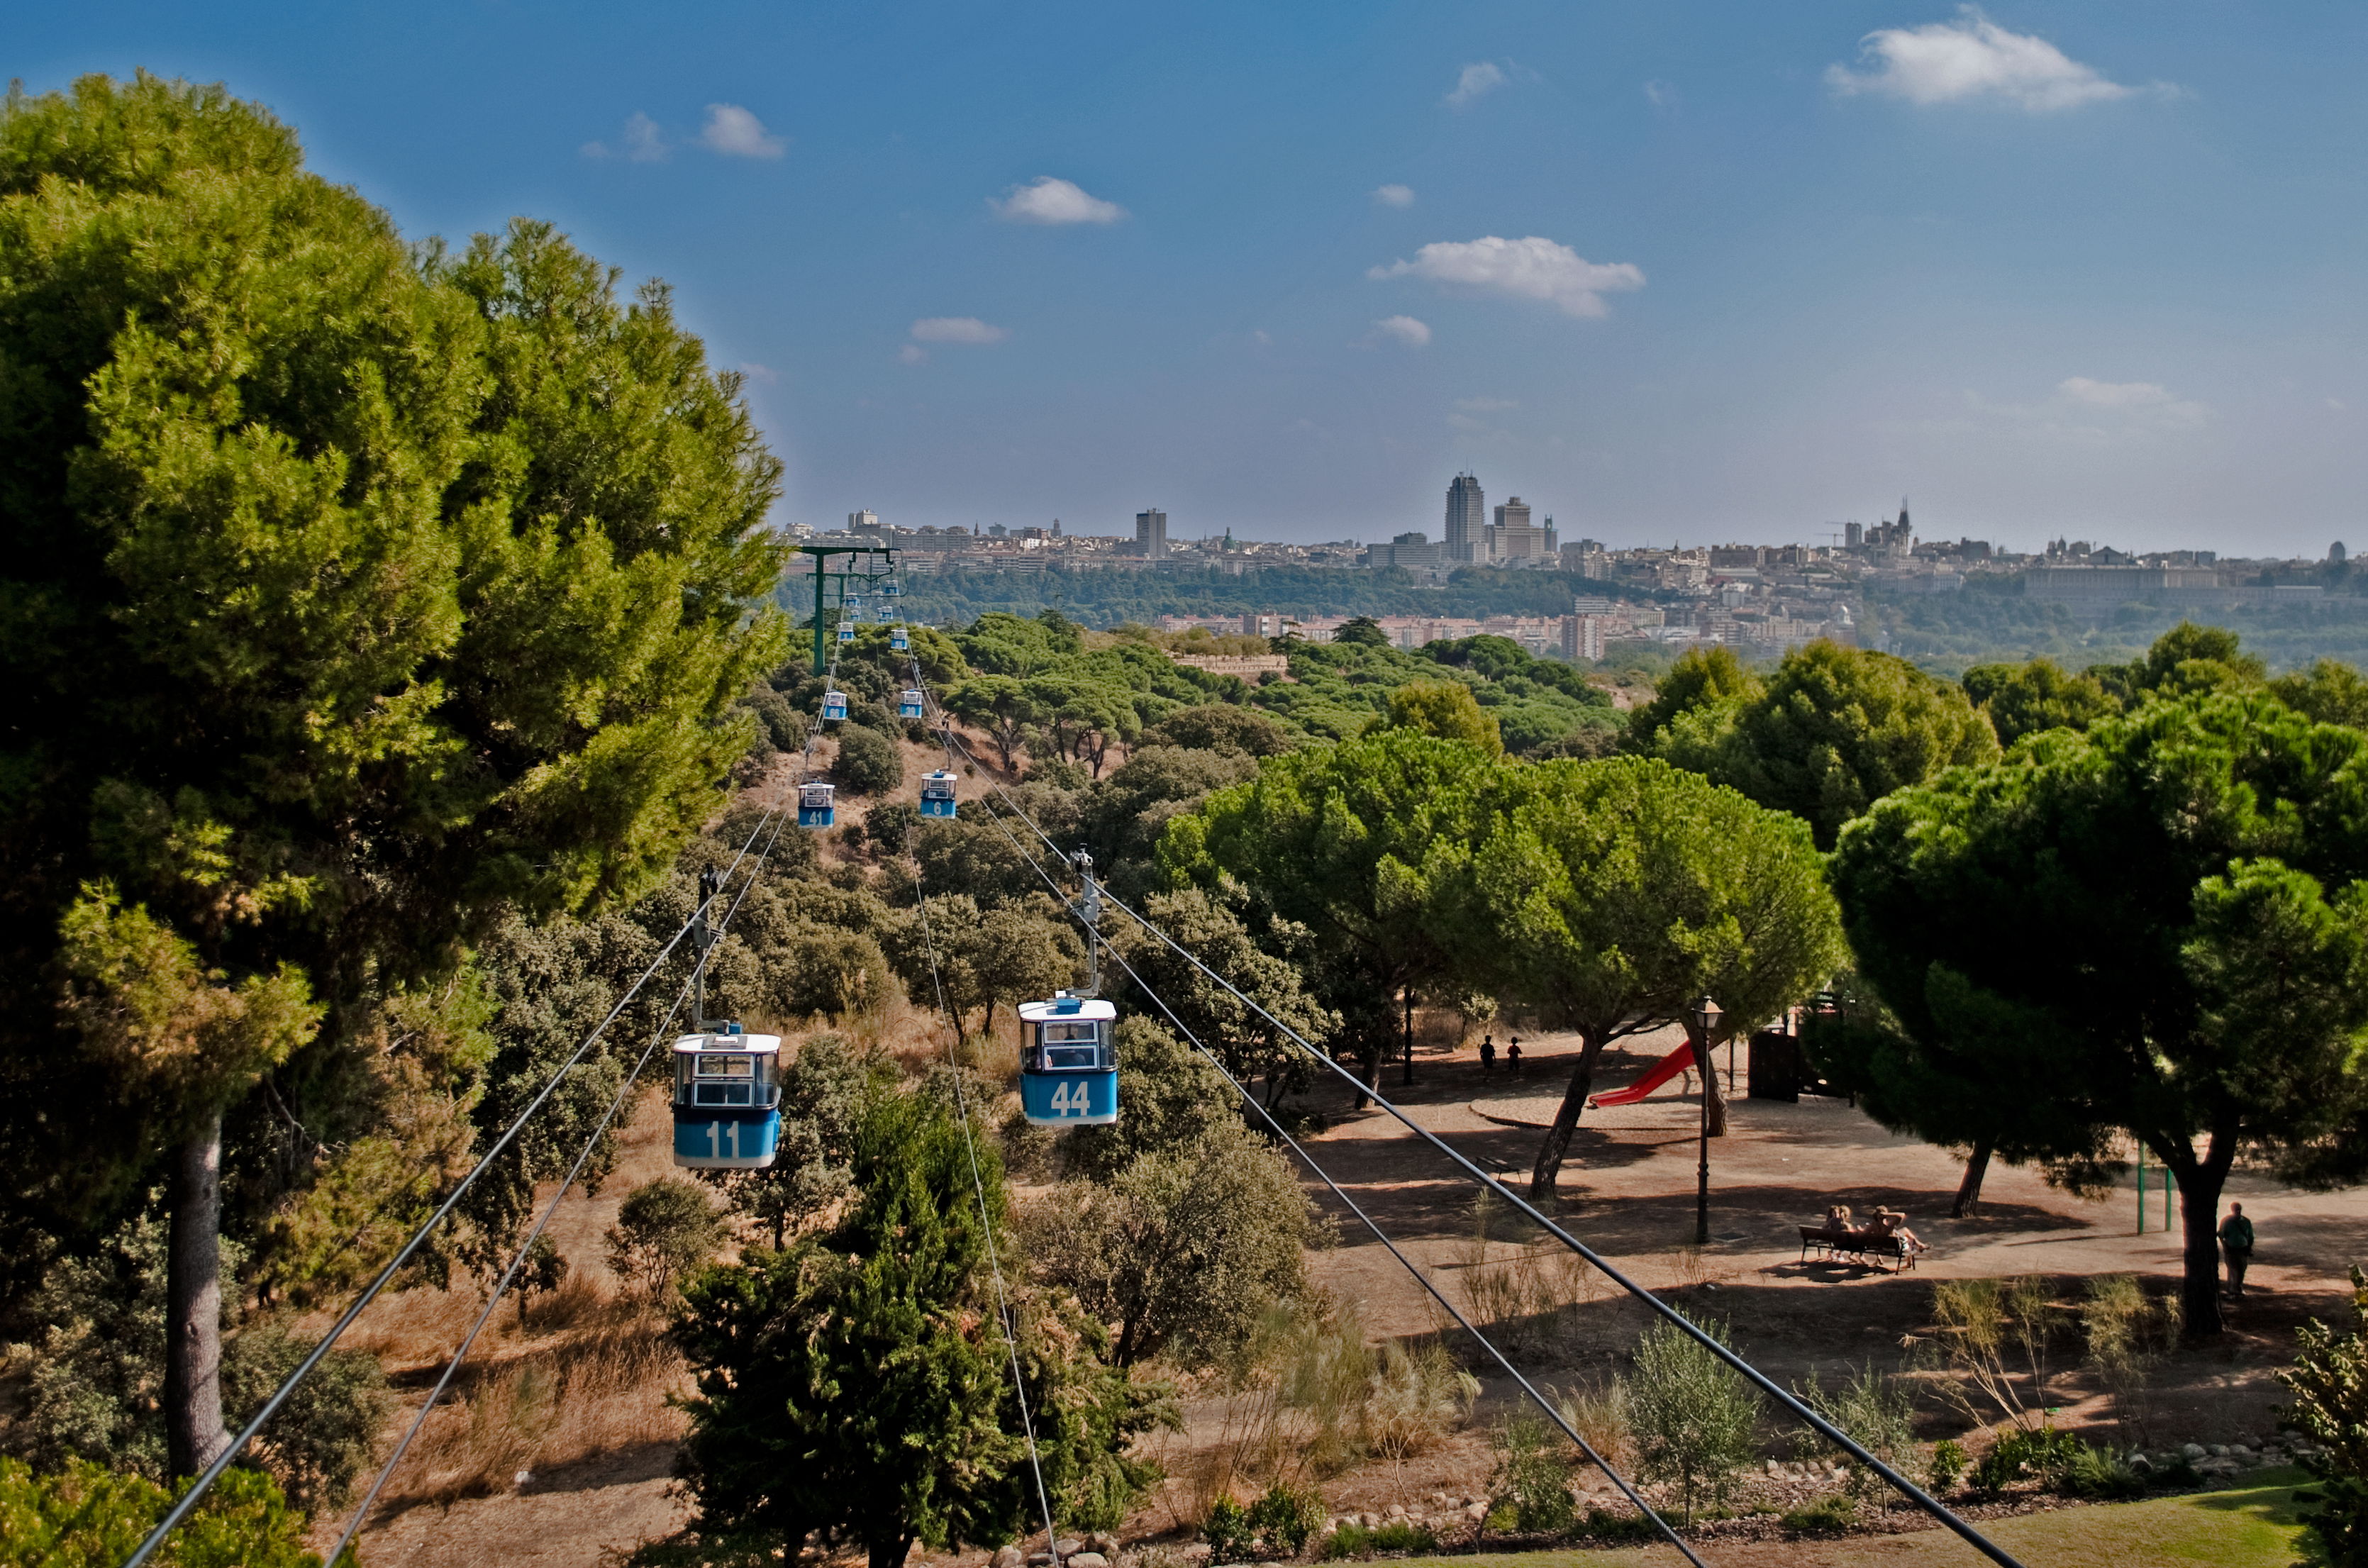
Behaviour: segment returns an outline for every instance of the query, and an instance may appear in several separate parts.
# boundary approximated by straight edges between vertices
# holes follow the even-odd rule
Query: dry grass
[[[1610,1287],[1586,1261],[1561,1248],[1495,1242],[1494,1233],[1510,1218],[1502,1200],[1484,1189],[1474,1203],[1474,1228],[1458,1258],[1465,1309],[1475,1324],[1509,1353],[1534,1356],[1554,1352],[1565,1344],[1574,1309],[1596,1301]]]
[[[466,1368],[433,1414],[391,1483],[385,1497],[390,1504],[438,1503],[507,1491],[523,1473],[645,1445],[679,1440],[685,1420],[666,1397],[687,1386],[686,1369],[662,1332],[663,1319],[640,1299],[614,1295],[578,1278],[530,1309],[529,1339],[488,1349],[482,1363]],[[417,1406],[407,1403],[402,1416],[406,1423]]]

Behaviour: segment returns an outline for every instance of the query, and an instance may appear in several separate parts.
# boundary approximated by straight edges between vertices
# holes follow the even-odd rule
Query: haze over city
[[[2066,531],[2142,547],[2317,554],[2357,515],[2368,467],[2360,292],[2365,16],[2357,7],[1823,6],[1549,6],[1487,1],[1449,7],[751,6],[490,6],[20,8],[8,26],[12,73],[40,92],[99,68],[227,81],[295,123],[316,166],[386,202],[409,236],[458,238],[533,211],[637,278],[661,276],[720,360],[743,365],[769,442],[791,463],[782,521],[820,522],[862,506],[903,524],[1049,523],[1116,531],[1144,505],[1164,506],[1178,532],[1374,540],[1430,525],[1444,481],[1466,465],[1607,543],[1810,539],[1916,494],[1930,529],[2028,549]]]

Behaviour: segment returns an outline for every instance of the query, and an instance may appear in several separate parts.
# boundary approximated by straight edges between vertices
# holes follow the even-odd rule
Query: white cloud
[[[1504,71],[1495,63],[1483,62],[1464,65],[1459,74],[1455,87],[1447,94],[1442,101],[1450,107],[1460,109],[1506,85],[1508,78]]]
[[[1679,97],[1677,90],[1671,84],[1661,80],[1651,80],[1644,84],[1643,91],[1649,103],[1657,108],[1674,108],[1678,102]]]
[[[2179,399],[2157,382],[2110,382],[2075,376],[2058,384],[2058,397],[2081,408],[2113,412],[2136,421],[2171,428],[2194,428],[2210,418],[2209,406],[2197,401]]]
[[[1884,28],[1868,34],[1861,41],[1861,59],[1872,68],[1859,73],[1835,63],[1826,73],[1827,85],[1839,95],[1877,93],[1922,106],[1987,98],[2002,100],[2036,114],[2132,97],[2138,89],[2112,82],[2089,66],[2074,61],[2044,38],[2009,32],[1968,5],[1955,22],[1940,22],[1911,28]]]
[[[973,317],[917,318],[911,325],[910,335],[915,342],[977,346],[991,345],[1004,341],[1008,335],[1007,330]]]
[[[917,365],[927,362],[929,358],[928,352],[913,343],[906,343],[900,349],[898,358],[901,363],[910,366]]]
[[[645,114],[638,111],[629,117],[620,139],[620,149],[613,150],[599,141],[586,142],[580,150],[588,158],[602,159],[621,155],[629,161],[639,163],[662,162],[669,155],[670,148],[658,123]]]
[[[1568,247],[1536,235],[1515,240],[1487,236],[1469,242],[1443,242],[1423,245],[1413,259],[1371,268],[1368,276],[1377,279],[1411,276],[1444,285],[1551,302],[1573,316],[1599,317],[1607,313],[1601,294],[1644,288],[1645,277],[1634,264],[1597,264],[1587,261]]]
[[[748,381],[760,385],[773,385],[778,383],[780,378],[775,370],[760,362],[744,361],[737,368],[742,376]]]
[[[1385,184],[1376,188],[1372,193],[1372,199],[1381,205],[1402,209],[1413,206],[1417,197],[1411,187],[1402,184]]]
[[[1432,339],[1432,330],[1428,324],[1416,318],[1401,314],[1377,320],[1373,324],[1378,333],[1406,346],[1416,347],[1427,347]]]
[[[737,105],[719,103],[707,106],[707,118],[699,141],[711,151],[725,155],[776,160],[786,153],[786,140],[768,132],[756,114]]]
[[[1046,175],[1025,186],[1015,187],[1003,199],[989,199],[989,205],[1006,221],[1048,225],[1087,223],[1110,224],[1126,217],[1125,210],[1114,203],[1093,198],[1073,182]]]

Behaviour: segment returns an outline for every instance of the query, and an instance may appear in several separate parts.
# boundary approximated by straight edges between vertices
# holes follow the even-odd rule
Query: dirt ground
[[[2044,1275],[2075,1288],[2074,1277],[2130,1272],[2166,1291],[2179,1278],[2179,1239],[2150,1192],[2148,1233],[2137,1234],[2132,1187],[2091,1203],[2050,1188],[2032,1171],[1994,1165],[1977,1218],[1946,1217],[1962,1171],[1948,1153],[1889,1135],[1843,1101],[1730,1101],[1730,1134],[1711,1143],[1712,1245],[1693,1249],[1697,1111],[1680,1079],[1640,1105],[1587,1113],[1564,1171],[1556,1218],[1650,1290],[1726,1322],[1736,1346],[1781,1382],[1906,1363],[1929,1322],[1932,1281],[1953,1277]],[[2157,1440],[2217,1442],[2269,1432],[2273,1380],[2303,1320],[2347,1318],[2346,1266],[2368,1256],[2368,1209],[2359,1191],[2301,1195],[2242,1172],[2230,1183],[2260,1234],[2249,1294],[2217,1343],[2176,1353],[2158,1377]],[[362,1541],[370,1568],[459,1568],[496,1562],[590,1568],[609,1551],[675,1528],[685,1512],[666,1481],[670,1449],[657,1442],[545,1469],[512,1494],[410,1508],[375,1521]],[[1516,1267],[1524,1251],[1558,1268],[1563,1256],[1512,1213],[1492,1216],[1484,1255],[1474,1183],[1380,1110],[1353,1111],[1346,1086],[1320,1086],[1306,1103],[1329,1124],[1305,1140],[1312,1154],[1461,1305],[1473,1270]],[[1523,1075],[1482,1072],[1474,1048],[1418,1051],[1413,1085],[1390,1066],[1384,1088],[1419,1125],[1520,1187],[1578,1045],[1574,1037],[1523,1038]],[[1458,1437],[1420,1460],[1353,1471],[1323,1488],[1333,1512],[1439,1511],[1483,1493],[1489,1466],[1486,1420],[1516,1395],[1512,1381],[1466,1340],[1450,1339],[1484,1385],[1479,1417]],[[1649,1311],[1588,1274],[1569,1279],[1573,1306],[1550,1334],[1503,1323],[1492,1331],[1531,1380],[1563,1388],[1603,1378],[1622,1365]],[[1446,1320],[1403,1267],[1311,1178],[1338,1240],[1311,1261],[1315,1278],[1357,1312],[1372,1338],[1433,1334]],[[1802,1262],[1796,1233],[1834,1202],[1901,1209],[1931,1249],[1906,1274]],[[558,1234],[572,1256],[591,1258],[621,1192],[666,1168],[663,1112],[645,1107],[620,1171],[599,1199],[564,1210]],[[1190,1506],[1190,1478],[1221,1439],[1224,1403],[1212,1399],[1187,1403],[1188,1432],[1167,1439],[1159,1457],[1178,1479],[1133,1522],[1128,1534],[1172,1534]],[[2066,1353],[2053,1393],[2066,1426],[2101,1417],[2102,1407]],[[1674,1030],[1608,1055],[1598,1088],[1626,1083],[1679,1040]],[[1956,1430],[1934,1415],[1927,1438]]]

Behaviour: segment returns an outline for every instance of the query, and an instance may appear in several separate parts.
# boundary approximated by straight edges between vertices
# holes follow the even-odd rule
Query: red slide
[[[1689,1041],[1668,1054],[1635,1083],[1623,1089],[1588,1096],[1588,1105],[1597,1108],[1632,1104],[1642,1100],[1671,1079],[1691,1069],[1693,1064],[1693,1048]]]

